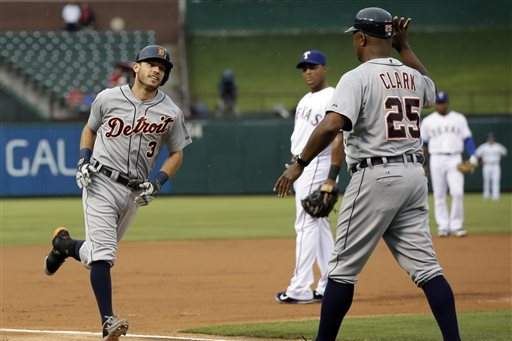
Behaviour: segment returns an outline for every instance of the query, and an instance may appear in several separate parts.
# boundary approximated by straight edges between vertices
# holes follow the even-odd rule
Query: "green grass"
[[[123,240],[162,240],[260,238],[289,237],[293,232],[292,224],[294,211],[294,202],[291,198],[283,199],[267,196],[192,196],[178,197],[169,196],[157,198],[150,206],[140,208],[134,221]],[[74,237],[82,238],[84,234],[82,206],[80,198],[43,198],[41,199],[12,199],[0,201],[2,210],[1,217],[2,242],[4,246],[17,246],[47,243],[56,226],[67,226]]]
[[[441,335],[433,316],[421,314],[417,315],[383,316],[346,318],[338,336],[339,340],[350,341],[397,341],[401,340],[412,341],[421,341],[442,340]],[[229,336],[294,339],[301,339],[301,334],[308,339],[314,339],[318,325],[318,320],[307,320],[305,321],[295,321],[276,323],[265,323],[215,326],[209,327],[188,329],[181,332]],[[498,341],[511,339],[511,327],[512,311],[502,311],[470,312],[459,313],[458,317],[462,339],[466,341]]]
[[[158,198],[148,206],[140,209],[124,240],[171,240],[216,239],[274,238],[294,238],[293,224],[295,211],[293,198],[279,199],[273,196],[167,196]],[[15,246],[44,245],[48,243],[55,228],[59,226],[67,226],[75,238],[83,238],[84,234],[81,198],[40,198],[36,199],[0,199],[0,232],[2,246]],[[508,193],[499,202],[483,201],[480,194],[466,194],[465,199],[465,226],[470,233],[484,233],[511,232],[511,207],[512,194]],[[333,213],[330,218],[333,229],[336,223],[337,214]],[[431,228],[435,227],[432,210],[431,212]],[[434,206],[430,196],[430,207]]]
[[[242,111],[267,111],[273,104],[282,103],[288,109],[293,108],[308,89],[303,82],[301,72],[294,68],[301,54],[307,49],[320,49],[326,54],[330,70],[328,78],[330,84],[335,86],[343,73],[359,65],[352,48],[351,35],[340,33],[318,34],[283,35],[279,34],[233,37],[189,36],[188,49],[191,90],[193,100],[203,100],[210,108],[214,107],[217,97],[217,84],[224,69],[229,68],[233,70],[239,86],[239,106]],[[415,32],[410,33],[411,44],[430,72],[439,89],[444,89],[451,94],[451,103],[453,108],[464,113],[512,113],[512,102],[509,97],[512,90],[510,56],[512,55],[511,40],[512,30],[481,31]]]
[[[505,194],[499,202],[487,201],[483,200],[480,194],[472,194],[464,197],[464,215],[465,217],[464,226],[469,232],[478,233],[512,232],[512,194]],[[433,209],[434,206],[432,196],[429,199],[430,209],[430,227],[435,227]]]

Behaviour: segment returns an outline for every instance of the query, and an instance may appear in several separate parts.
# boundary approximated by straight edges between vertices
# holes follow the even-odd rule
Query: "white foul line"
[[[0,332],[24,333],[43,334],[52,334],[75,335],[82,335],[101,336],[101,333],[93,332],[69,331],[63,331],[41,330],[32,330],[18,329],[0,328]],[[231,341],[233,340],[213,339],[200,338],[186,337],[170,336],[152,335],[128,334],[122,337],[127,338],[135,338],[156,339],[173,340],[196,341]]]

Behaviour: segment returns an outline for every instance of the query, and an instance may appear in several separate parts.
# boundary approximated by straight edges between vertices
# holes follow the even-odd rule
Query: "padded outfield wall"
[[[447,29],[488,28],[492,27],[510,28],[510,11],[512,7],[511,2],[502,0],[478,1],[456,0],[392,1],[384,0],[365,3],[355,0],[336,1],[332,0],[267,0],[263,1],[245,0],[200,0],[196,1],[187,1],[186,14],[186,29],[189,34],[212,34],[225,33],[229,35],[245,33],[265,33],[272,32],[281,33],[285,31],[308,32],[339,32],[353,21],[354,16],[362,7],[375,6],[387,9],[392,15],[396,15],[414,18],[414,28],[427,29]]]
[[[284,164],[290,160],[289,140],[293,127],[293,120],[268,119],[258,120],[188,121],[187,126],[194,142],[185,149],[185,157],[183,165],[175,180],[164,186],[163,194],[271,194],[274,183],[284,169]],[[21,125],[0,125],[1,148],[0,153],[0,196],[5,197],[81,195],[74,181],[79,139],[83,124],[73,124]],[[468,117],[476,145],[483,143],[488,132],[493,131],[500,142],[506,145],[510,154],[502,161],[502,190],[512,192],[512,140],[509,133],[512,129],[512,116],[507,116]],[[472,175],[466,176],[466,191],[482,191],[481,168]],[[344,167],[340,173],[340,189],[345,190],[349,177]],[[155,170],[162,162],[161,158]]]

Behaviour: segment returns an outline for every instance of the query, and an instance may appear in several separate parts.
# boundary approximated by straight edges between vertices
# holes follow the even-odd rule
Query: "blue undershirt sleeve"
[[[473,137],[469,137],[465,139],[464,142],[465,147],[469,155],[474,155],[475,153],[475,147],[474,142],[472,138]]]

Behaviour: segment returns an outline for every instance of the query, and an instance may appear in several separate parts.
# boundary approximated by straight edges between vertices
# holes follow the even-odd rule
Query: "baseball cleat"
[[[444,231],[444,230],[442,231],[438,231],[438,236],[441,237],[447,237],[449,236],[449,232],[448,231]]]
[[[451,232],[451,234],[457,237],[465,237],[467,235],[467,231],[463,229],[461,229]]]
[[[44,263],[44,270],[46,274],[50,276],[54,274],[60,267],[64,262],[68,255],[58,250],[59,245],[62,240],[71,240],[69,233],[66,228],[62,227],[58,227],[54,232],[52,238],[52,244],[53,248],[50,253],[46,257]]]
[[[314,300],[312,299],[307,300],[295,299],[288,296],[287,295],[285,291],[281,292],[278,292],[275,296],[275,300],[280,303],[289,304],[308,304],[314,302]]]
[[[323,298],[323,295],[318,293],[316,290],[313,293],[313,302],[322,302]]]
[[[120,319],[115,315],[109,316],[103,325],[103,341],[118,341],[122,335],[126,335],[128,328],[128,321],[125,319]]]

